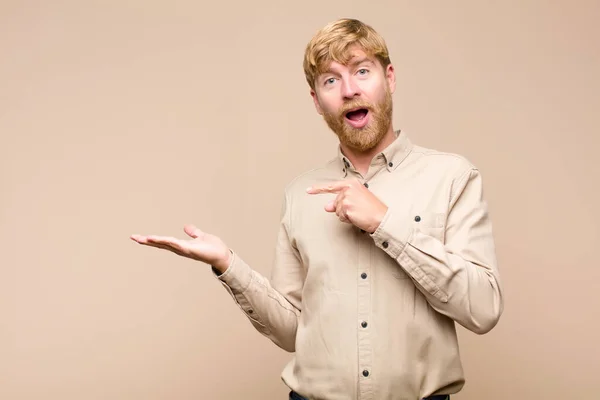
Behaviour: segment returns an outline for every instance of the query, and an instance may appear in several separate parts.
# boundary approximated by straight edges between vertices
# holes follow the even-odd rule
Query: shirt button
[[[394,163],[393,165],[393,162],[389,162],[388,166],[391,167],[393,167]]]
[[[253,312],[252,308],[251,310],[250,308],[248,311],[249,314],[252,314]]]
[[[388,248],[389,245],[387,241],[384,241],[382,244],[382,245],[384,248]]]
[[[368,326],[367,322],[365,321],[364,320],[361,324],[362,327],[365,328]]]
[[[367,188],[369,188],[368,182],[367,184],[365,181],[364,186]]]
[[[415,216],[415,221],[417,222],[421,221],[421,217],[419,216]]]
[[[363,370],[363,373],[362,371],[363,376],[368,377],[369,375],[369,371],[367,370]]]
[[[361,275],[362,280],[363,279],[366,279],[367,278],[367,274],[363,272]]]

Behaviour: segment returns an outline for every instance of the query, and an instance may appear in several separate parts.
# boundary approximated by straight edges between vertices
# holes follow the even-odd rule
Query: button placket
[[[358,387],[359,393],[359,399],[372,400],[373,392],[372,379],[366,379],[369,375],[372,368],[373,348],[370,329],[368,329],[368,323],[371,319],[371,299],[373,287],[371,259],[371,253],[373,250],[373,245],[372,241],[362,240],[358,240],[358,265],[360,277],[357,283],[357,306],[358,354],[358,370],[363,375]]]

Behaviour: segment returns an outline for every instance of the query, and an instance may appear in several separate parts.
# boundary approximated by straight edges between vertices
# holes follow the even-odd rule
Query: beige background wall
[[[483,337],[459,330],[468,384],[456,400],[475,400],[596,398],[600,392],[599,293],[600,116],[600,4],[596,1],[452,1],[295,2],[93,1],[30,2],[2,0],[0,12],[0,399],[88,400],[105,399],[286,399],[287,391],[278,376],[289,357],[251,327],[205,265],[136,245],[127,238],[134,232],[183,236],[182,225],[190,221],[222,237],[259,271],[269,274],[283,185],[295,175],[332,157],[337,141],[314,111],[301,68],[303,48],[317,28],[338,17],[352,15],[374,25],[387,39],[398,76],[394,122],[419,144],[466,155],[482,170],[493,215],[507,308],[497,328]]]

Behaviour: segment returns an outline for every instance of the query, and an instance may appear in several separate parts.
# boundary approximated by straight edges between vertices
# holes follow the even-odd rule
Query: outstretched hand
[[[184,232],[193,239],[179,239],[172,237],[151,235],[147,236],[141,235],[131,235],[131,239],[140,244],[163,249],[170,251],[178,255],[203,262],[215,267],[221,273],[225,272],[229,265],[231,258],[231,252],[224,242],[216,236],[204,232],[192,225],[185,225]]]
[[[378,228],[387,211],[387,206],[362,184],[356,179],[339,181],[328,184],[314,186],[307,189],[307,193],[312,194],[317,194],[330,193],[337,194],[336,198],[324,207],[327,212],[335,213],[342,222],[350,223],[365,231],[372,233]]]

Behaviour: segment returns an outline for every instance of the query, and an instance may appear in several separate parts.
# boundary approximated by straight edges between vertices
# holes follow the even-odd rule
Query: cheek
[[[337,114],[342,105],[339,102],[324,98],[319,103],[321,108],[323,112],[331,114]]]
[[[374,82],[376,81],[365,82],[365,86],[362,89],[362,91],[369,101],[378,103],[383,101],[385,98],[386,90],[389,89],[386,83],[380,81]]]

